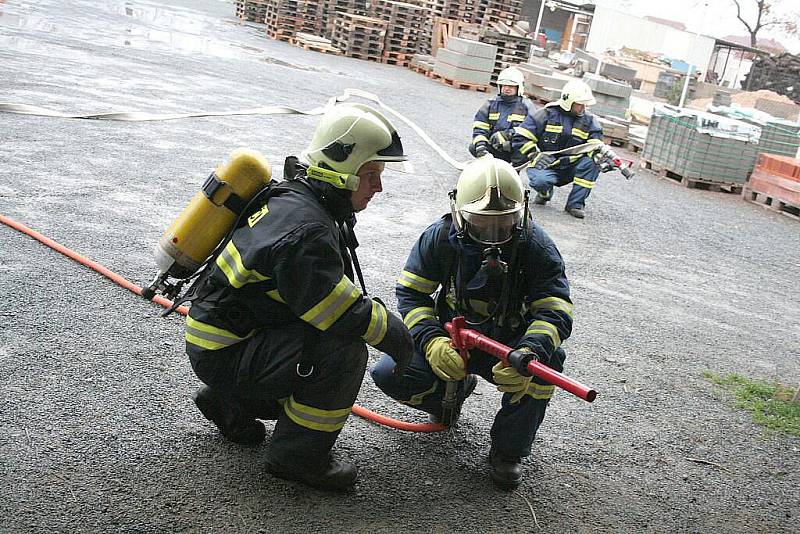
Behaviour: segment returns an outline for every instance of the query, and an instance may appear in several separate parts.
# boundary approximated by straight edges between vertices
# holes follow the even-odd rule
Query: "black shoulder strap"
[[[242,207],[229,231],[199,268],[190,276],[185,279],[180,283],[185,283],[194,278],[191,284],[183,294],[175,299],[170,307],[162,313],[162,317],[166,317],[175,311],[180,305],[192,302],[198,298],[205,296],[212,289],[208,281],[212,266],[221,252],[232,238],[233,234],[253,212],[255,208],[260,206],[279,191],[285,189],[283,182],[271,181]]]
[[[440,280],[441,288],[436,300],[436,309],[438,317],[442,317],[447,306],[446,299],[453,282],[453,269],[456,257],[456,253],[450,245],[449,240],[449,235],[452,222],[452,215],[448,214],[442,217],[443,223],[437,240],[436,249],[440,254],[440,262],[439,266],[441,275]]]

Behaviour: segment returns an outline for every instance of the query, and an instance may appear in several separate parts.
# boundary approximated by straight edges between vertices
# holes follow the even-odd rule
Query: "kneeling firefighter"
[[[382,303],[367,296],[355,256],[354,213],[365,209],[373,196],[382,190],[381,176],[386,163],[406,160],[399,135],[385,117],[367,105],[338,104],[320,119],[311,142],[299,158],[288,157],[284,168],[286,180],[273,186],[247,211],[201,282],[196,284],[185,332],[187,350],[194,372],[205,385],[196,392],[194,402],[205,417],[215,423],[223,437],[240,444],[260,444],[265,438],[265,427],[258,419],[276,419],[267,458],[267,470],[277,476],[325,489],[345,489],[356,483],[357,466],[335,459],[330,452],[350,413],[367,367],[366,342],[389,355],[402,370],[413,355],[413,342],[400,317],[388,312]],[[362,288],[354,285],[353,262]]]
[[[433,421],[440,421],[444,396],[449,382],[458,382],[456,401],[459,407],[475,388],[476,374],[495,385],[504,394],[491,431],[490,476],[499,487],[512,490],[522,479],[521,458],[528,456],[555,387],[539,379],[521,375],[512,367],[505,367],[495,358],[478,350],[472,350],[466,362],[452,346],[444,325],[457,316],[465,316],[469,326],[500,342],[528,353],[533,358],[561,372],[566,355],[559,345],[570,336],[572,325],[572,303],[562,258],[555,245],[542,229],[530,220],[526,194],[518,174],[508,162],[485,156],[469,164],[463,171],[451,196],[452,213],[444,216],[426,229],[412,249],[396,286],[398,308],[414,339],[415,354],[401,381],[396,378],[396,363],[384,356],[370,372],[376,385],[394,399],[428,413]]]

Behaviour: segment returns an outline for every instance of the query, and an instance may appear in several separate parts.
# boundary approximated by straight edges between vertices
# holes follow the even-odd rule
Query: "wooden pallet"
[[[292,44],[305,50],[334,55],[342,55],[342,51],[328,44],[320,43],[304,42],[303,40],[292,37],[289,42]]]
[[[620,138],[608,136],[603,136],[603,143],[613,146],[618,147],[625,149],[630,149],[631,145],[628,139],[624,138]]]
[[[640,165],[643,168],[650,170],[661,178],[672,183],[678,184],[691,189],[697,189],[706,190],[714,192],[723,192],[735,194],[741,194],[744,184],[735,182],[721,182],[699,178],[688,178],[667,169],[658,166],[649,161],[642,159]]]
[[[409,63],[408,66],[409,69],[416,73],[421,74],[428,77],[428,73],[431,72],[431,69],[427,69],[420,66]]]
[[[779,198],[763,193],[745,185],[742,192],[743,199],[749,202],[753,203],[771,211],[784,215],[795,220],[800,221],[800,206],[794,205]]]
[[[432,70],[427,73],[428,77],[447,85],[457,89],[461,89],[477,91],[486,93],[491,91],[491,85],[486,85],[469,83],[461,81],[449,79],[433,72]]]

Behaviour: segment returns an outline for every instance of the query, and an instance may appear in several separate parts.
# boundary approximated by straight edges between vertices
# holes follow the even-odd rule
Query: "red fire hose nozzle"
[[[467,329],[464,317],[457,317],[445,325],[446,330],[450,333],[452,345],[459,351],[463,351],[476,348],[501,360],[507,366],[509,365],[508,356],[514,349],[496,341],[472,329]],[[593,402],[597,396],[597,391],[550,368],[535,360],[527,363],[527,370],[531,375],[536,376],[588,402]]]

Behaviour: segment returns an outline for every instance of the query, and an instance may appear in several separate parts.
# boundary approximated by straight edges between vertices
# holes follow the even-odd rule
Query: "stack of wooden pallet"
[[[334,17],[334,29],[331,39],[332,45],[342,51],[344,55],[356,58],[381,62],[383,54],[387,30],[387,22],[378,19],[345,13],[336,13]]]
[[[266,31],[267,36],[274,39],[289,41],[299,32],[314,34],[319,34],[321,29],[322,11],[322,0],[266,0],[266,13],[264,22],[267,26]]]
[[[484,14],[485,10],[486,0],[441,0],[441,5],[438,17],[439,16],[449,19],[464,22],[473,23],[480,22]]]
[[[520,18],[523,0],[488,0],[484,14],[481,20],[482,24],[489,24],[495,22],[512,25],[517,22]]]
[[[386,63],[407,66],[413,56],[418,50],[419,40],[423,26],[428,17],[429,9],[418,5],[390,0],[372,0],[372,17],[386,22],[386,40],[382,60]]]
[[[306,50],[336,55],[341,55],[342,51],[332,45],[331,39],[301,32],[298,32],[290,42],[295,45]]]
[[[495,62],[495,68],[492,77],[492,82],[495,81],[500,71],[507,67],[527,62],[530,56],[530,51],[533,40],[524,36],[525,35],[514,27],[500,22],[492,22],[485,25],[480,40],[482,42],[495,45],[497,48],[497,54]]]
[[[267,0],[235,0],[236,14],[239,19],[260,23],[264,23],[266,14],[267,4]]]
[[[367,11],[366,0],[323,0],[322,25],[322,30],[325,36],[329,37],[332,36],[334,29],[334,20],[337,13],[349,13],[354,15],[367,16]]]

